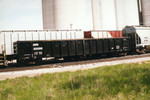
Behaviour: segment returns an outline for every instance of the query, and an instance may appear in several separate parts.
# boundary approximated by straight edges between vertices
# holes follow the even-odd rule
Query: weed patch
[[[69,72],[58,73],[50,74],[43,74],[43,75],[31,78],[26,77],[18,78],[10,80],[8,79],[4,81],[0,81],[0,100],[32,100],[58,100],[62,99],[67,100],[90,100],[97,99],[95,100],[104,99],[108,100],[113,99],[117,99],[130,100],[135,99],[142,100],[140,99],[149,100],[150,98],[150,66],[149,62],[144,62],[146,63],[123,64],[119,65],[109,66],[93,69],[83,71]]]

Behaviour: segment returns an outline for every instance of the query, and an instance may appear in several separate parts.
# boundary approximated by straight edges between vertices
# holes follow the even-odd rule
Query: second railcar
[[[116,38],[98,39],[85,39],[69,40],[65,40],[39,41],[18,41],[14,43],[14,52],[17,58],[18,63],[22,63],[28,61],[40,62],[42,59],[43,58],[53,57],[54,58],[67,58],[78,57],[76,58],[90,56],[95,55],[112,54],[116,54],[125,53],[129,52],[131,48],[130,45],[130,38],[125,37],[123,38]]]

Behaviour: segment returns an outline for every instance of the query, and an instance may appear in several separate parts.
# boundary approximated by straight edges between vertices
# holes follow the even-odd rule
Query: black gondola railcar
[[[75,58],[80,58],[88,56],[96,55],[99,56],[105,54],[117,54],[126,53],[130,51],[130,38],[125,37],[123,38],[116,38],[98,39],[86,39],[68,40],[62,40],[44,41],[18,41],[14,43],[14,51],[17,56],[18,63],[22,63],[28,61],[35,61],[40,62],[42,59],[43,58],[53,57],[54,59],[57,58],[69,58],[69,59],[74,57]]]

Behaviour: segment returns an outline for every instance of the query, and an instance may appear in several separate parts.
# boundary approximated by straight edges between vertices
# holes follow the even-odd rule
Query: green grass
[[[126,64],[111,66],[107,66],[105,67],[88,70],[83,71],[69,72],[50,74],[46,74],[39,76],[31,78],[26,77],[13,79],[11,80],[8,79],[4,81],[0,81],[0,100],[98,100],[102,99],[107,100],[113,100],[111,99],[118,100],[150,100],[150,65],[149,61],[141,64],[136,63],[134,64]]]

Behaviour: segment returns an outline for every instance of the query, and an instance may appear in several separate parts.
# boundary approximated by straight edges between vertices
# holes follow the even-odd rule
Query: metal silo
[[[88,10],[91,6],[88,1],[91,1],[89,0],[43,0],[42,5],[43,5],[43,9],[46,9],[44,10],[43,11],[43,18],[44,22],[43,23],[45,27],[43,28],[46,29],[92,29],[92,17],[88,17],[91,16],[92,16],[91,11]]]
[[[142,5],[143,19],[143,24],[146,26],[150,26],[150,0],[140,0],[142,1]]]

